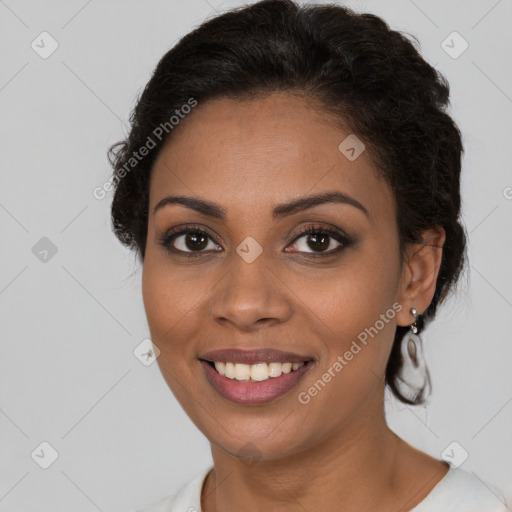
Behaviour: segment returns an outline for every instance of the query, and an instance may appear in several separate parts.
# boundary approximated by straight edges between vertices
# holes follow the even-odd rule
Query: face
[[[215,446],[234,456],[254,455],[269,460],[300,453],[342,432],[350,436],[381,413],[385,370],[394,335],[402,274],[393,194],[377,176],[367,150],[351,161],[338,147],[351,132],[342,130],[304,99],[276,92],[267,98],[240,102],[223,98],[198,106],[181,124],[158,156],[151,179],[148,233],[143,272],[143,298],[152,340],[161,352],[157,360],[165,380],[192,421]],[[310,202],[296,208],[282,206],[320,194],[340,194],[330,202]],[[167,199],[170,195],[204,201],[208,205]],[[300,363],[298,369],[287,372],[290,362]],[[232,366],[236,361],[254,366]],[[226,348],[226,353],[208,354]]]

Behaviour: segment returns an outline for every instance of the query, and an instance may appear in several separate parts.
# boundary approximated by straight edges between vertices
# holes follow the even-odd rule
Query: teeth
[[[249,380],[251,377],[251,366],[250,366],[246,364],[236,364],[234,365],[235,369],[235,379],[238,380]]]
[[[304,362],[298,363],[285,362],[285,363],[276,362],[266,363],[259,363],[252,365],[227,362],[218,362],[214,362],[215,368],[219,374],[231,379],[235,379],[239,381],[263,381],[273,377],[279,377],[282,373],[286,374],[297,370],[305,364]]]
[[[250,376],[252,380],[256,381],[260,381],[267,380],[269,377],[269,372],[268,365],[265,363],[259,363],[261,364],[257,364],[250,366]]]
[[[225,375],[227,378],[234,379],[235,377],[235,365],[232,363],[226,363],[225,366]],[[217,364],[215,364],[216,368],[219,373],[221,373],[221,369],[217,368]]]

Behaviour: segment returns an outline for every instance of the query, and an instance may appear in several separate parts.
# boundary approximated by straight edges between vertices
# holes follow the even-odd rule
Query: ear
[[[414,322],[414,318],[410,312],[411,308],[416,308],[420,315],[429,307],[435,292],[437,279],[442,259],[443,247],[446,235],[444,229],[440,226],[435,226],[421,232],[423,243],[408,244],[404,258],[398,298],[399,303],[403,306],[401,311],[396,316],[398,326],[408,326]]]

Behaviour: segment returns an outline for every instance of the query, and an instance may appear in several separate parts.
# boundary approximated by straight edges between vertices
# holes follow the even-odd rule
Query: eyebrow
[[[321,204],[334,203],[348,204],[362,211],[369,218],[368,210],[358,201],[345,193],[337,191],[331,191],[302,197],[277,205],[273,208],[272,215],[273,219],[277,220],[303,210],[312,208]],[[225,209],[217,204],[207,200],[184,196],[167,196],[158,202],[154,208],[153,214],[155,213],[166,205],[177,204],[196,211],[206,216],[225,221],[227,217],[227,213]]]

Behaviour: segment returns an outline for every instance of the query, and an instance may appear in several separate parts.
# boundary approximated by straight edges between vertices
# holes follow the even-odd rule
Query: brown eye
[[[178,250],[182,250],[199,251],[203,250],[207,247],[208,243],[208,236],[198,232],[190,232],[179,236],[174,239],[175,246]],[[181,237],[184,239],[180,241]]]
[[[309,247],[315,251],[322,252],[328,250],[332,240],[329,235],[318,233],[314,233],[316,234],[307,235],[306,242]]]
[[[293,246],[296,249],[292,252],[298,252],[308,254],[314,256],[328,256],[339,252],[349,246],[353,243],[351,239],[343,233],[330,228],[310,226],[300,231],[300,235],[295,238]]]
[[[205,252],[211,250],[215,251],[219,250],[219,245],[213,239],[209,233],[202,229],[191,226],[183,226],[172,229],[159,239],[159,244],[174,254],[180,254],[186,256],[200,256]]]

